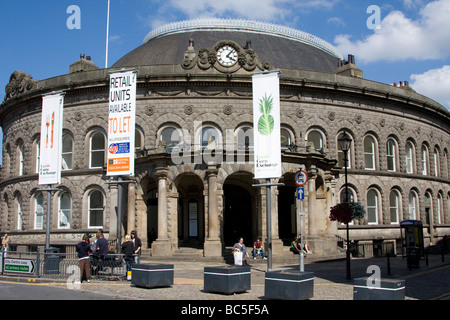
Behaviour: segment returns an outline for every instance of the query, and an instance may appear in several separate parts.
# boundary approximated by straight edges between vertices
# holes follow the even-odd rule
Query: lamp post
[[[345,203],[348,203],[348,193],[347,172],[347,160],[348,162],[347,155],[349,150],[352,142],[352,139],[347,135],[345,131],[344,130],[343,136],[338,140],[341,148],[342,152],[344,152],[345,174]],[[346,261],[347,280],[351,280],[350,265],[350,254],[349,231],[349,226],[347,221],[346,226],[347,240]]]

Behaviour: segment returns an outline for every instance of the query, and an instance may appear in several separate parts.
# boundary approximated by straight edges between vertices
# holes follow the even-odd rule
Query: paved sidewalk
[[[114,281],[85,283],[81,284],[81,290],[111,295],[123,299],[166,300],[264,300],[264,290],[265,274],[268,264],[261,262],[256,263],[250,259],[251,271],[251,289],[247,292],[229,295],[204,292],[203,288],[204,266],[222,266],[226,264],[214,262],[166,261],[164,262],[174,264],[174,285],[170,287],[149,289],[133,287],[130,281]],[[450,274],[450,254],[446,254],[442,263],[442,256],[438,254],[429,255],[428,266],[425,265],[425,260],[421,260],[419,269],[408,270],[406,258],[398,257],[389,258],[390,274],[388,274],[388,262],[387,258],[351,259],[351,279],[372,275],[366,272],[369,266],[379,266],[382,278],[406,279],[406,300],[423,299],[427,297],[450,297],[450,278],[438,279],[428,290],[437,290],[427,294],[420,288],[415,288],[411,286],[422,286],[416,281],[411,281],[422,276],[433,276],[434,272],[445,270],[445,274]],[[310,300],[353,300],[353,281],[346,280],[346,260],[336,260],[311,263],[305,262],[305,271],[314,272],[314,297]],[[299,270],[299,265],[281,265],[273,261],[272,270]],[[144,263],[161,263],[159,262],[145,261]],[[412,293],[408,297],[408,292]]]

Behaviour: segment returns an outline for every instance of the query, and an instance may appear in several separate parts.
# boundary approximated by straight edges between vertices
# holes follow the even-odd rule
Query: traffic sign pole
[[[299,257],[300,255],[299,270],[300,272],[304,272],[304,255],[303,251],[304,243],[304,217],[305,213],[303,211],[303,202],[305,194],[304,188],[301,188],[308,182],[308,177],[307,172],[303,170],[298,170],[295,175],[294,178],[296,185],[300,187],[297,190],[297,199],[300,200],[300,210],[299,214],[300,218],[300,248]]]

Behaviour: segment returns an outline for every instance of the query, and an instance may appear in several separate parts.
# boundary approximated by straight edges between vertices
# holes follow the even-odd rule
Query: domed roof
[[[181,64],[190,39],[194,40],[196,52],[202,48],[210,48],[219,41],[230,40],[244,47],[248,42],[261,61],[266,61],[276,68],[298,69],[311,71],[328,72],[334,72],[343,56],[334,47],[325,41],[308,33],[292,28],[277,25],[246,20],[224,19],[197,19],[171,23],[158,28],[149,33],[144,40],[144,44],[127,54],[116,62],[112,67],[130,67],[142,65],[170,65]]]

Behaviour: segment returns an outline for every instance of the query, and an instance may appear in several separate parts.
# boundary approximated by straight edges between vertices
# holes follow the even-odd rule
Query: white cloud
[[[430,70],[422,74],[412,74],[410,84],[414,90],[423,95],[427,96],[441,104],[450,109],[450,65],[446,65],[441,68]]]
[[[228,16],[235,16],[240,18],[257,19],[271,20],[283,18],[285,15],[290,14],[286,4],[293,3],[293,0],[233,0],[221,1],[199,0],[194,1],[178,0],[170,0],[167,4],[173,9],[179,10],[188,16],[188,19],[210,17],[220,17],[224,18]]]
[[[444,59],[450,56],[450,43],[449,39],[450,21],[450,0],[437,0],[429,3],[419,11],[420,18],[416,20],[412,20],[399,11],[394,11],[388,14],[382,21],[380,30],[374,30],[374,33],[362,40],[352,41],[350,35],[339,35],[335,37],[335,43],[338,49],[344,53],[350,53],[356,55],[361,63],[368,63],[382,60],[387,61],[403,61],[409,59],[419,60],[438,59]],[[408,3],[414,3],[410,1],[405,1]]]
[[[219,18],[226,18],[231,17],[235,18],[248,19],[277,22],[288,20],[295,17],[293,8],[301,10],[311,10],[332,9],[340,0],[306,0],[301,2],[294,0],[232,0],[222,1],[200,0],[169,0],[161,4],[160,11],[171,12],[175,10],[182,12],[189,19],[212,17]]]
[[[332,17],[327,20],[328,25],[329,24],[332,24],[339,27],[340,26],[346,26],[346,25],[345,21],[341,18],[337,17]]]

